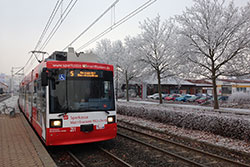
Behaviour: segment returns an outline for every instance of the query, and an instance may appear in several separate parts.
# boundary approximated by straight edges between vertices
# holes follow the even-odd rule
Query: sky
[[[12,67],[23,67],[31,56],[30,51],[33,51],[42,33],[50,15],[56,4],[57,0],[44,0],[40,1],[30,0],[15,1],[7,0],[0,0],[0,19],[1,23],[0,34],[0,74],[4,73],[10,76]],[[43,51],[47,52],[49,55],[55,51],[61,51],[69,44],[95,20],[112,4],[116,1],[114,0],[78,0],[74,7]],[[110,39],[111,41],[122,40],[127,36],[135,36],[140,33],[139,22],[143,22],[147,18],[151,19],[160,14],[162,21],[175,15],[182,14],[186,7],[189,7],[193,5],[193,0],[176,0],[172,1],[168,0],[158,0],[151,5],[95,42],[80,51],[82,51],[95,48],[97,42],[103,39]],[[72,45],[76,50],[80,47],[112,25],[113,21],[118,21],[137,8],[149,0],[120,0],[113,9],[106,14],[90,29],[74,43]],[[64,0],[63,4],[47,32],[47,36],[55,24],[60,17],[60,15],[70,1],[71,0]],[[244,6],[250,0],[234,0],[236,6]],[[31,62],[35,62],[35,58]],[[13,71],[16,72],[18,68]]]

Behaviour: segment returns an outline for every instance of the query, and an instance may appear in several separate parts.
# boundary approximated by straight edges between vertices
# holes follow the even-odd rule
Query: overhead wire
[[[74,0],[71,0],[70,2],[62,14],[62,15],[61,19],[59,19],[54,27],[48,36],[43,44],[40,48],[39,51],[45,50],[44,49],[48,44],[49,42],[55,34],[61,25],[68,15],[75,5],[78,0],[75,0],[76,1],[73,4],[72,3]],[[71,3],[72,4],[72,6],[70,8]]]
[[[158,0],[150,0],[148,1],[124,17],[117,22],[114,21],[113,25],[112,25],[101,33],[96,36],[83,45],[79,48],[76,50],[81,50],[94,42],[108,33],[128,20]],[[71,7],[70,6],[74,0],[71,0],[67,7],[66,8],[61,15],[60,20],[59,18],[57,22],[55,25],[48,36],[47,37],[45,41],[40,48],[39,51],[42,51],[48,44],[59,28],[68,15],[75,5],[78,0],[75,0],[75,1]],[[45,27],[43,31],[35,48],[35,50],[37,49],[45,35],[55,16],[63,0],[61,0],[60,5],[58,0],[53,10]],[[112,7],[120,0],[116,0],[106,11],[104,11],[102,15],[97,18],[94,22],[71,42],[68,46],[64,48],[64,50],[69,46],[71,45],[78,39],[100,19],[108,10],[112,9]],[[27,65],[31,59],[33,54],[32,54],[28,60],[23,68],[24,69]],[[115,15],[114,18],[115,20]]]
[[[83,31],[69,44],[63,49],[63,51],[65,50],[70,46],[76,41],[84,34],[96,23],[111,9],[120,1],[118,0],[117,0],[113,3],[111,3],[113,4],[109,6],[100,16],[96,19]]]
[[[20,69],[15,73],[13,74],[16,75],[20,73],[18,72],[21,72],[24,68],[25,67],[20,67]]]
[[[64,0],[59,1],[61,0],[58,0],[55,5],[55,7],[54,7],[48,20],[44,29],[43,30],[41,35],[34,49],[35,50],[36,50],[42,41],[53,20],[55,16],[58,11],[59,8],[63,1]],[[31,60],[33,55],[32,53],[31,55],[26,63],[23,67],[23,69],[26,67]],[[17,72],[20,72],[22,69],[21,69]]]
[[[127,15],[112,25],[96,36],[87,42],[77,49],[77,51],[79,51],[88,46],[94,42],[108,33],[122,24],[131,18],[145,9],[151,5],[158,0],[150,0],[146,2],[142,5]]]
[[[42,32],[42,33],[36,45],[34,50],[36,50],[42,41],[44,37],[47,32],[47,31],[49,28],[55,16],[58,11],[59,8],[62,4],[63,0],[59,1],[61,0],[58,0],[48,20],[45,27]]]

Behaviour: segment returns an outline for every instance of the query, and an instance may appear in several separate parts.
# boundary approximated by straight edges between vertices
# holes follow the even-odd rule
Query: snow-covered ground
[[[190,130],[182,128],[175,126],[168,125],[161,123],[155,122],[148,120],[142,119],[137,117],[133,117],[121,115],[117,115],[118,119],[124,121],[142,126],[160,131],[174,134],[180,136],[191,138],[200,141],[215,145],[216,145],[229,149],[250,153],[250,142],[247,142],[243,140],[234,139],[217,135],[207,132],[195,130]]]
[[[165,104],[161,104],[167,107],[169,106],[170,107],[187,108],[193,109],[206,110],[213,110],[213,108],[211,107],[198,105],[188,104],[178,104],[172,103],[174,104],[167,103],[163,103]],[[220,109],[216,111],[225,112],[230,112],[238,114],[250,114],[250,109],[233,108],[230,108],[220,107]],[[132,103],[149,104],[156,104],[156,105],[160,103],[158,102],[147,101],[141,100],[130,100],[128,101]],[[125,102],[127,101],[123,99],[119,99],[118,102]]]
[[[249,139],[250,135],[250,110],[243,110],[233,109],[229,108],[224,110],[224,107],[222,112],[215,111],[210,107],[201,106],[178,104],[164,104],[160,105],[157,103],[152,102],[136,101],[132,100],[128,102],[120,100],[117,103],[117,110],[119,114],[118,119],[126,121],[144,126],[149,127],[163,131],[167,131],[174,134],[188,137],[205,142],[222,146],[230,149],[234,149],[239,150],[250,153],[250,144]],[[247,115],[240,115],[245,114]]]
[[[0,103],[0,109],[2,109],[2,107],[4,104],[4,102],[7,106],[11,107],[14,107],[15,108],[15,112],[17,113],[20,112],[17,105],[18,96],[13,96],[1,102]]]

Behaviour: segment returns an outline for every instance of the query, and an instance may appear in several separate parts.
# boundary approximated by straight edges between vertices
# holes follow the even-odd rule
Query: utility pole
[[[14,93],[13,95],[14,88],[13,87],[13,83],[14,71],[14,67],[12,67],[11,70],[11,87],[10,92],[11,90],[11,95],[13,98]]]
[[[14,96],[14,76],[16,73],[17,75],[19,71],[25,69],[23,68],[25,67],[12,67],[11,70],[11,84],[10,82],[11,89],[10,87],[11,96]],[[20,70],[14,74],[14,70],[16,69],[20,69]]]

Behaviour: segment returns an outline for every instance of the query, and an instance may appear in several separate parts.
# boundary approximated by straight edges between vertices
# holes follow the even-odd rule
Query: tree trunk
[[[217,87],[215,75],[215,71],[212,75],[212,79],[213,91],[214,105],[214,109],[219,109],[218,99],[217,96],[218,98],[217,91]]]
[[[127,71],[125,71],[126,87],[126,100],[129,101],[129,91],[128,88],[129,90],[128,86],[129,88],[129,83],[127,73]]]
[[[161,86],[161,81],[160,72],[158,69],[157,71],[158,85],[159,101],[159,103],[162,104],[162,99]]]

